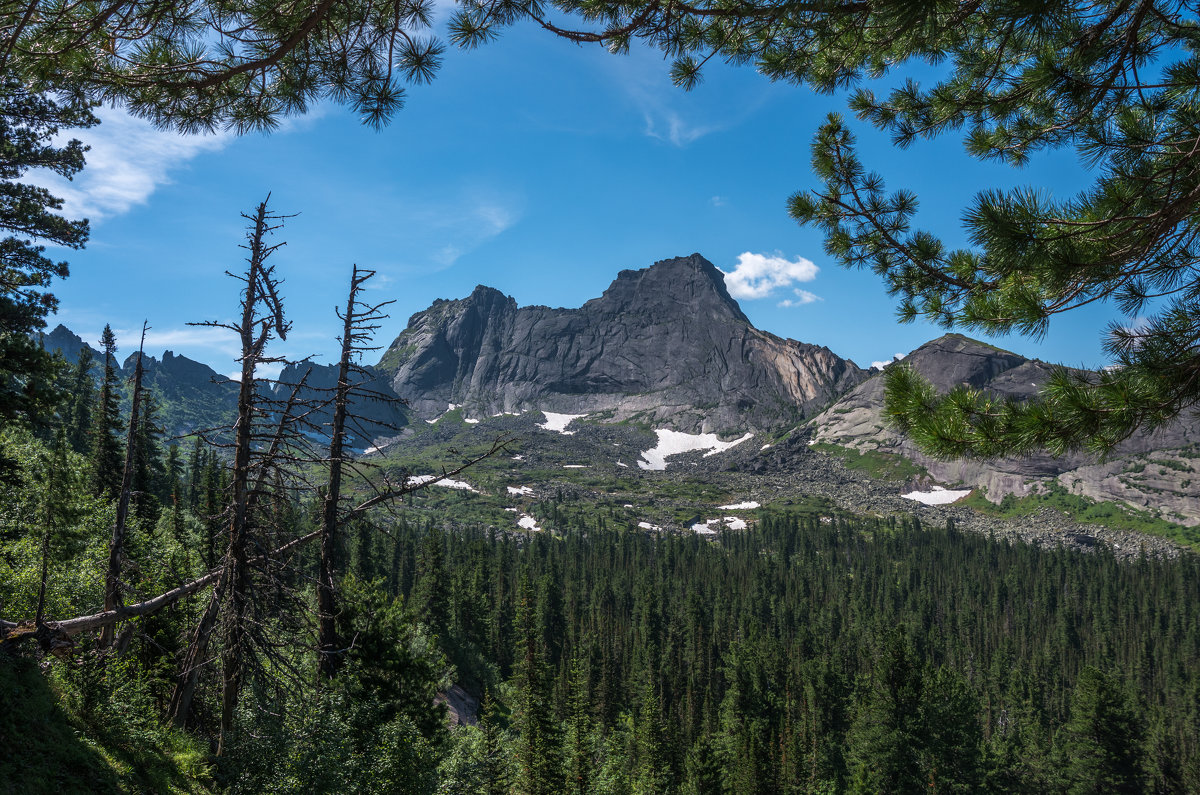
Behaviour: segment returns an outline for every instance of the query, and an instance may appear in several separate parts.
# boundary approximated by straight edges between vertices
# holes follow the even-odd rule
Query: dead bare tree
[[[144,344],[148,324],[144,321],[134,372],[130,415],[125,450],[125,458],[121,487],[109,550],[109,557],[105,580],[105,611],[114,610],[122,603],[121,582],[121,568],[132,487],[135,453],[138,432],[139,412],[143,397],[142,384],[144,374],[143,361]],[[107,648],[113,644],[113,626],[107,626],[101,631],[100,648]]]
[[[342,522],[340,511],[342,477],[346,454],[345,446],[346,426],[352,392],[361,385],[365,372],[358,362],[365,351],[378,349],[369,345],[381,320],[387,317],[381,310],[394,301],[370,305],[361,303],[359,299],[363,284],[376,274],[374,270],[362,270],[353,265],[346,308],[339,316],[343,323],[337,381],[333,396],[334,411],[329,436],[329,467],[322,512],[320,560],[317,589],[318,623],[318,679],[331,679],[336,672],[338,660],[335,650],[340,646],[337,638],[334,575],[334,559],[339,528]]]

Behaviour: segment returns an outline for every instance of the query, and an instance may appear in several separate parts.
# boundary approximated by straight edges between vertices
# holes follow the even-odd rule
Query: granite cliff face
[[[1054,480],[1072,492],[1103,501],[1112,500],[1161,513],[1164,518],[1186,524],[1200,524],[1200,425],[1194,417],[1185,417],[1157,433],[1136,436],[1121,444],[1107,461],[1099,463],[1086,454],[1076,453],[1061,457],[1038,455],[985,462],[958,461],[944,462],[929,458],[885,425],[882,413],[885,380],[877,374],[856,387],[811,421],[815,441],[863,450],[878,450],[899,454],[923,466],[937,482],[986,487],[988,498],[997,502],[1008,493],[1024,496]],[[1052,373],[1052,366],[957,335],[947,334],[916,349],[903,361],[928,378],[942,394],[961,383],[1022,399],[1034,396]]]
[[[513,299],[481,285],[467,299],[439,301],[411,318],[407,329],[394,341],[379,362],[396,393],[406,398],[417,416],[431,420],[455,403],[473,418],[536,409],[567,413],[605,413],[614,421],[636,417],[662,427],[691,432],[745,431],[776,427],[809,417],[867,376],[866,372],[824,348],[785,339],[755,329],[726,290],[723,274],[700,255],[662,261],[644,270],[622,271],[602,296],[574,309],[517,306]]]

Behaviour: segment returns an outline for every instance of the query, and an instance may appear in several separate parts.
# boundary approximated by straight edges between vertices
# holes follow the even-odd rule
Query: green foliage
[[[0,744],[11,751],[0,755],[0,792],[54,795],[65,792],[118,793],[211,793],[210,773],[201,744],[189,736],[161,728],[154,703],[147,696],[147,683],[127,663],[84,655],[68,663],[55,663],[47,677],[32,660],[0,655],[0,691],[14,708],[0,711]]]
[[[915,478],[928,476],[928,472],[922,467],[902,456],[877,450],[862,450],[826,443],[818,443],[811,446],[814,450],[841,458],[848,469],[864,472],[874,479],[904,481]]]
[[[312,104],[326,98],[347,105],[367,123],[380,126],[404,105],[405,85],[429,83],[440,65],[443,46],[428,34],[434,9],[428,0],[397,0],[383,4],[368,2],[324,3],[317,6],[263,6],[220,0],[189,4],[168,0],[138,0],[116,15],[96,6],[67,4],[27,17],[25,7],[9,5],[0,13],[2,67],[24,84],[97,102],[124,103],[134,114],[192,133],[224,127],[238,131],[274,129],[283,117],[304,113]]]
[[[1083,669],[1076,684],[1071,703],[1071,718],[1064,728],[1067,739],[1065,749],[1068,760],[1067,777],[1071,795],[1098,795],[1102,793],[1139,793],[1145,791],[1144,750],[1144,727],[1118,680],[1089,665]]]
[[[1055,510],[1080,523],[1093,524],[1161,536],[1200,550],[1200,528],[1188,527],[1167,521],[1149,513],[1111,502],[1097,502],[1081,495],[1072,494],[1058,483],[1050,483],[1044,491],[1020,498],[1008,493],[998,505],[990,502],[978,488],[957,504],[986,514],[1008,518],[1030,516],[1047,509]]]
[[[10,423],[16,420],[46,422],[61,396],[54,384],[60,367],[31,335],[43,328],[45,317],[57,307],[56,299],[47,290],[53,280],[68,275],[66,262],[55,262],[44,255],[44,244],[74,249],[81,248],[89,235],[87,221],[69,221],[58,214],[62,201],[28,180],[45,169],[68,179],[83,167],[83,146],[75,139],[63,145],[55,142],[62,129],[91,126],[97,121],[86,107],[54,100],[30,91],[28,85],[6,71],[0,81],[0,236],[0,318],[0,420]],[[0,477],[11,478],[17,463],[10,459],[0,459]]]

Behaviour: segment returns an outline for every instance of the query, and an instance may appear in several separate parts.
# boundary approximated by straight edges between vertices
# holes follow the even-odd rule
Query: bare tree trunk
[[[336,549],[341,489],[344,439],[350,381],[351,356],[355,348],[357,295],[362,284],[372,276],[373,272],[364,272],[361,276],[358,268],[354,265],[346,309],[343,318],[344,324],[329,449],[330,468],[322,515],[320,562],[317,589],[318,615],[318,680],[329,680],[335,675],[339,662],[334,652],[338,647],[336,632],[336,612],[333,565]]]
[[[168,707],[168,716],[173,726],[180,729],[185,727],[211,635],[216,625],[227,582],[227,568],[223,567],[219,578],[203,614],[193,633],[185,658],[180,667]]]
[[[144,373],[142,361],[145,334],[148,327],[144,322],[135,369],[129,426],[127,436],[122,485],[110,544],[108,565],[105,580],[105,596],[104,607],[105,611],[116,610],[122,603],[120,577],[126,527],[130,500],[139,412],[142,395],[142,380]],[[100,639],[100,647],[105,648],[111,645],[113,640],[113,625],[103,627]]]
[[[249,523],[249,486],[256,397],[255,374],[272,327],[282,330],[283,322],[270,272],[264,266],[265,260],[274,249],[265,245],[263,240],[271,229],[265,200],[256,208],[248,247],[250,252],[245,294],[242,303],[242,317],[237,329],[241,339],[241,373],[231,481],[231,511],[226,562],[230,603],[226,615],[226,631],[222,653],[222,708],[217,754],[223,751],[226,733],[232,728],[234,715],[244,676],[243,663],[249,591],[249,575],[246,552]],[[273,306],[264,319],[256,314],[260,300],[269,300]]]

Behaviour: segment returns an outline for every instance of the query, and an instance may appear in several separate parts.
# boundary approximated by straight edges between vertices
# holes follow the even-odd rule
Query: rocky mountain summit
[[[863,451],[880,451],[900,455],[925,468],[934,482],[984,487],[989,498],[997,503],[1006,495],[1026,496],[1055,482],[1071,492],[1102,501],[1111,500],[1158,512],[1167,519],[1189,525],[1200,524],[1200,422],[1187,415],[1159,432],[1136,436],[1122,443],[1109,459],[1100,463],[1084,452],[1054,457],[1045,454],[988,461],[940,461],[926,456],[883,422],[884,379],[877,375],[856,386],[810,422],[815,441]],[[1053,366],[955,334],[947,334],[916,349],[903,360],[945,393],[961,383],[1020,400],[1033,397],[1050,376]]]
[[[429,309],[416,314],[380,360],[379,369],[390,374],[392,389],[408,400],[417,417],[435,419],[453,404],[474,418],[533,409],[573,414],[605,413],[614,421],[636,418],[656,426],[691,432],[737,433],[795,423],[812,415],[867,376],[867,372],[825,348],[781,338],[754,328],[727,291],[722,272],[699,254],[661,261],[644,270],[623,270],[602,296],[576,309],[553,309],[540,306],[518,307],[513,299],[482,285],[465,299],[436,301]]]
[[[166,350],[160,359],[147,354],[143,356],[144,383],[159,403],[159,417],[167,436],[183,435],[197,429],[214,427],[228,424],[236,414],[237,386],[208,365]],[[58,351],[70,364],[75,362],[81,350],[88,350],[96,363],[91,373],[98,379],[102,371],[103,358],[101,353],[60,323],[40,340],[44,348],[50,352]],[[122,383],[132,379],[136,363],[136,352],[117,363]]]

